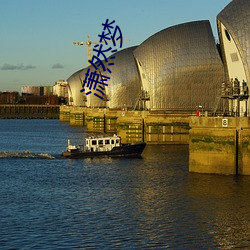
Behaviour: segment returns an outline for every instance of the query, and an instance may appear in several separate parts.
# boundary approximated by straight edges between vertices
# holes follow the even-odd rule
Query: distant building
[[[56,95],[53,95],[53,86],[22,86],[21,90],[21,94],[22,96],[19,101],[21,103],[25,104],[44,105],[57,105],[61,103],[61,102],[60,98]]]
[[[22,95],[32,95],[39,96],[52,95],[53,93],[53,87],[51,86],[23,86],[22,85],[21,90]]]
[[[0,92],[0,104],[17,104],[19,101],[19,93],[17,92]]]
[[[24,95],[33,95],[40,96],[40,87],[36,86],[22,86],[21,89],[21,94]]]
[[[28,96],[22,96],[22,104],[37,105],[58,105],[60,102],[60,100],[58,96],[52,95],[37,96],[33,95],[32,96],[26,95]]]
[[[53,95],[55,95],[59,97],[68,98],[68,85],[67,81],[61,80],[60,80],[56,82],[55,83],[53,87]]]
[[[40,88],[44,90],[43,91],[42,94],[43,92],[43,96],[52,95],[53,95],[53,86],[44,86]]]

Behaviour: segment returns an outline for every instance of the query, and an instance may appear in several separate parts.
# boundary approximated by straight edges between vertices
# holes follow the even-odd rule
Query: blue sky
[[[123,48],[138,45],[152,35],[161,30],[180,23],[201,20],[210,20],[215,38],[217,36],[216,21],[216,17],[219,12],[231,2],[231,0],[110,0],[103,1],[99,0],[92,1],[88,0],[0,0],[0,91],[20,91],[22,85],[53,85],[55,81],[62,79],[66,80],[71,75],[76,71],[87,66],[87,46],[73,46],[72,41],[86,41],[89,34],[92,41],[98,40],[98,34],[101,34],[103,28],[102,24],[106,19],[115,20],[115,24],[121,28],[123,36],[130,41],[123,44]]]

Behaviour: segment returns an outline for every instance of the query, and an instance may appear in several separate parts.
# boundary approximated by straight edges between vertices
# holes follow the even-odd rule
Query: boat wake
[[[24,151],[22,152],[0,152],[0,158],[23,158],[40,159],[55,159],[55,157],[49,154],[41,153],[33,153],[28,151]]]

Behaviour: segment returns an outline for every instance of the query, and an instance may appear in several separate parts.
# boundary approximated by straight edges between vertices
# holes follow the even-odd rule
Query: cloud
[[[36,67],[32,65],[28,64],[30,65],[18,64],[20,65],[5,64],[0,68],[2,70],[26,70],[35,69]]]
[[[31,65],[27,65],[23,67],[23,70],[35,69],[37,67],[32,65]]]
[[[53,64],[51,68],[54,69],[61,69],[65,67],[61,64],[59,63],[58,63],[54,64]]]

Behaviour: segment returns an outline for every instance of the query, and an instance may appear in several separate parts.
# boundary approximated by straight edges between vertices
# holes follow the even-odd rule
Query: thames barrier
[[[86,108],[80,107],[60,106],[60,121],[64,122],[68,122],[73,126],[85,126],[88,133],[117,133],[122,139],[124,143],[144,141],[148,144],[164,144],[189,145],[189,172],[224,174],[229,175],[250,175],[250,117],[215,117],[195,116],[195,114],[165,114],[146,111],[139,111],[113,110],[97,108]]]
[[[248,0],[233,0],[216,16],[218,36],[219,40],[215,41],[210,21],[206,20],[193,21],[174,25],[157,32],[149,37],[139,45],[123,49],[111,55],[107,60],[115,58],[115,63],[111,68],[112,76],[106,85],[102,82],[99,84],[105,85],[100,99],[93,95],[89,95],[95,85],[89,83],[93,78],[88,77],[88,85],[86,86],[89,71],[96,69],[96,65],[90,65],[75,72],[67,79],[69,87],[69,103],[71,107],[60,109],[60,119],[69,121],[71,125],[85,125],[88,131],[120,134],[124,142],[130,142],[143,140],[149,144],[189,144],[189,151],[190,157],[189,168],[190,172],[244,175],[249,175],[249,148],[248,139],[250,108],[249,96],[250,70],[250,6]],[[104,75],[109,65],[106,59],[98,69],[100,76]],[[85,93],[85,87],[90,88]]]
[[[105,73],[109,66],[106,60],[97,65],[93,64],[74,72],[67,80],[68,93],[67,100],[68,106],[61,106],[54,109],[49,107],[7,106],[0,109],[0,116],[7,118],[15,117],[15,113],[24,118],[55,117],[60,117],[60,121],[65,121],[74,126],[85,126],[89,133],[115,133],[121,136],[123,143],[143,141],[149,144],[183,144],[189,145],[189,172],[244,175],[250,175],[249,165],[249,153],[250,109],[249,94],[250,72],[250,6],[248,0],[232,0],[217,16],[218,42],[214,38],[210,22],[206,20],[194,21],[175,25],[164,29],[154,34],[138,45],[120,50],[109,56],[107,60],[115,58],[115,64],[110,64],[113,76],[106,82]],[[90,70],[96,78],[88,78]],[[102,91],[98,89],[100,84]]]
[[[100,133],[117,133],[122,139],[124,143],[144,141],[150,144],[188,144],[189,140],[189,115],[185,114],[180,115],[176,114],[174,115],[155,113],[148,111],[138,111],[116,110],[110,110],[106,108],[88,108],[80,107],[60,106],[60,121],[68,122],[73,126],[86,126],[87,131],[91,133],[95,132]]]

